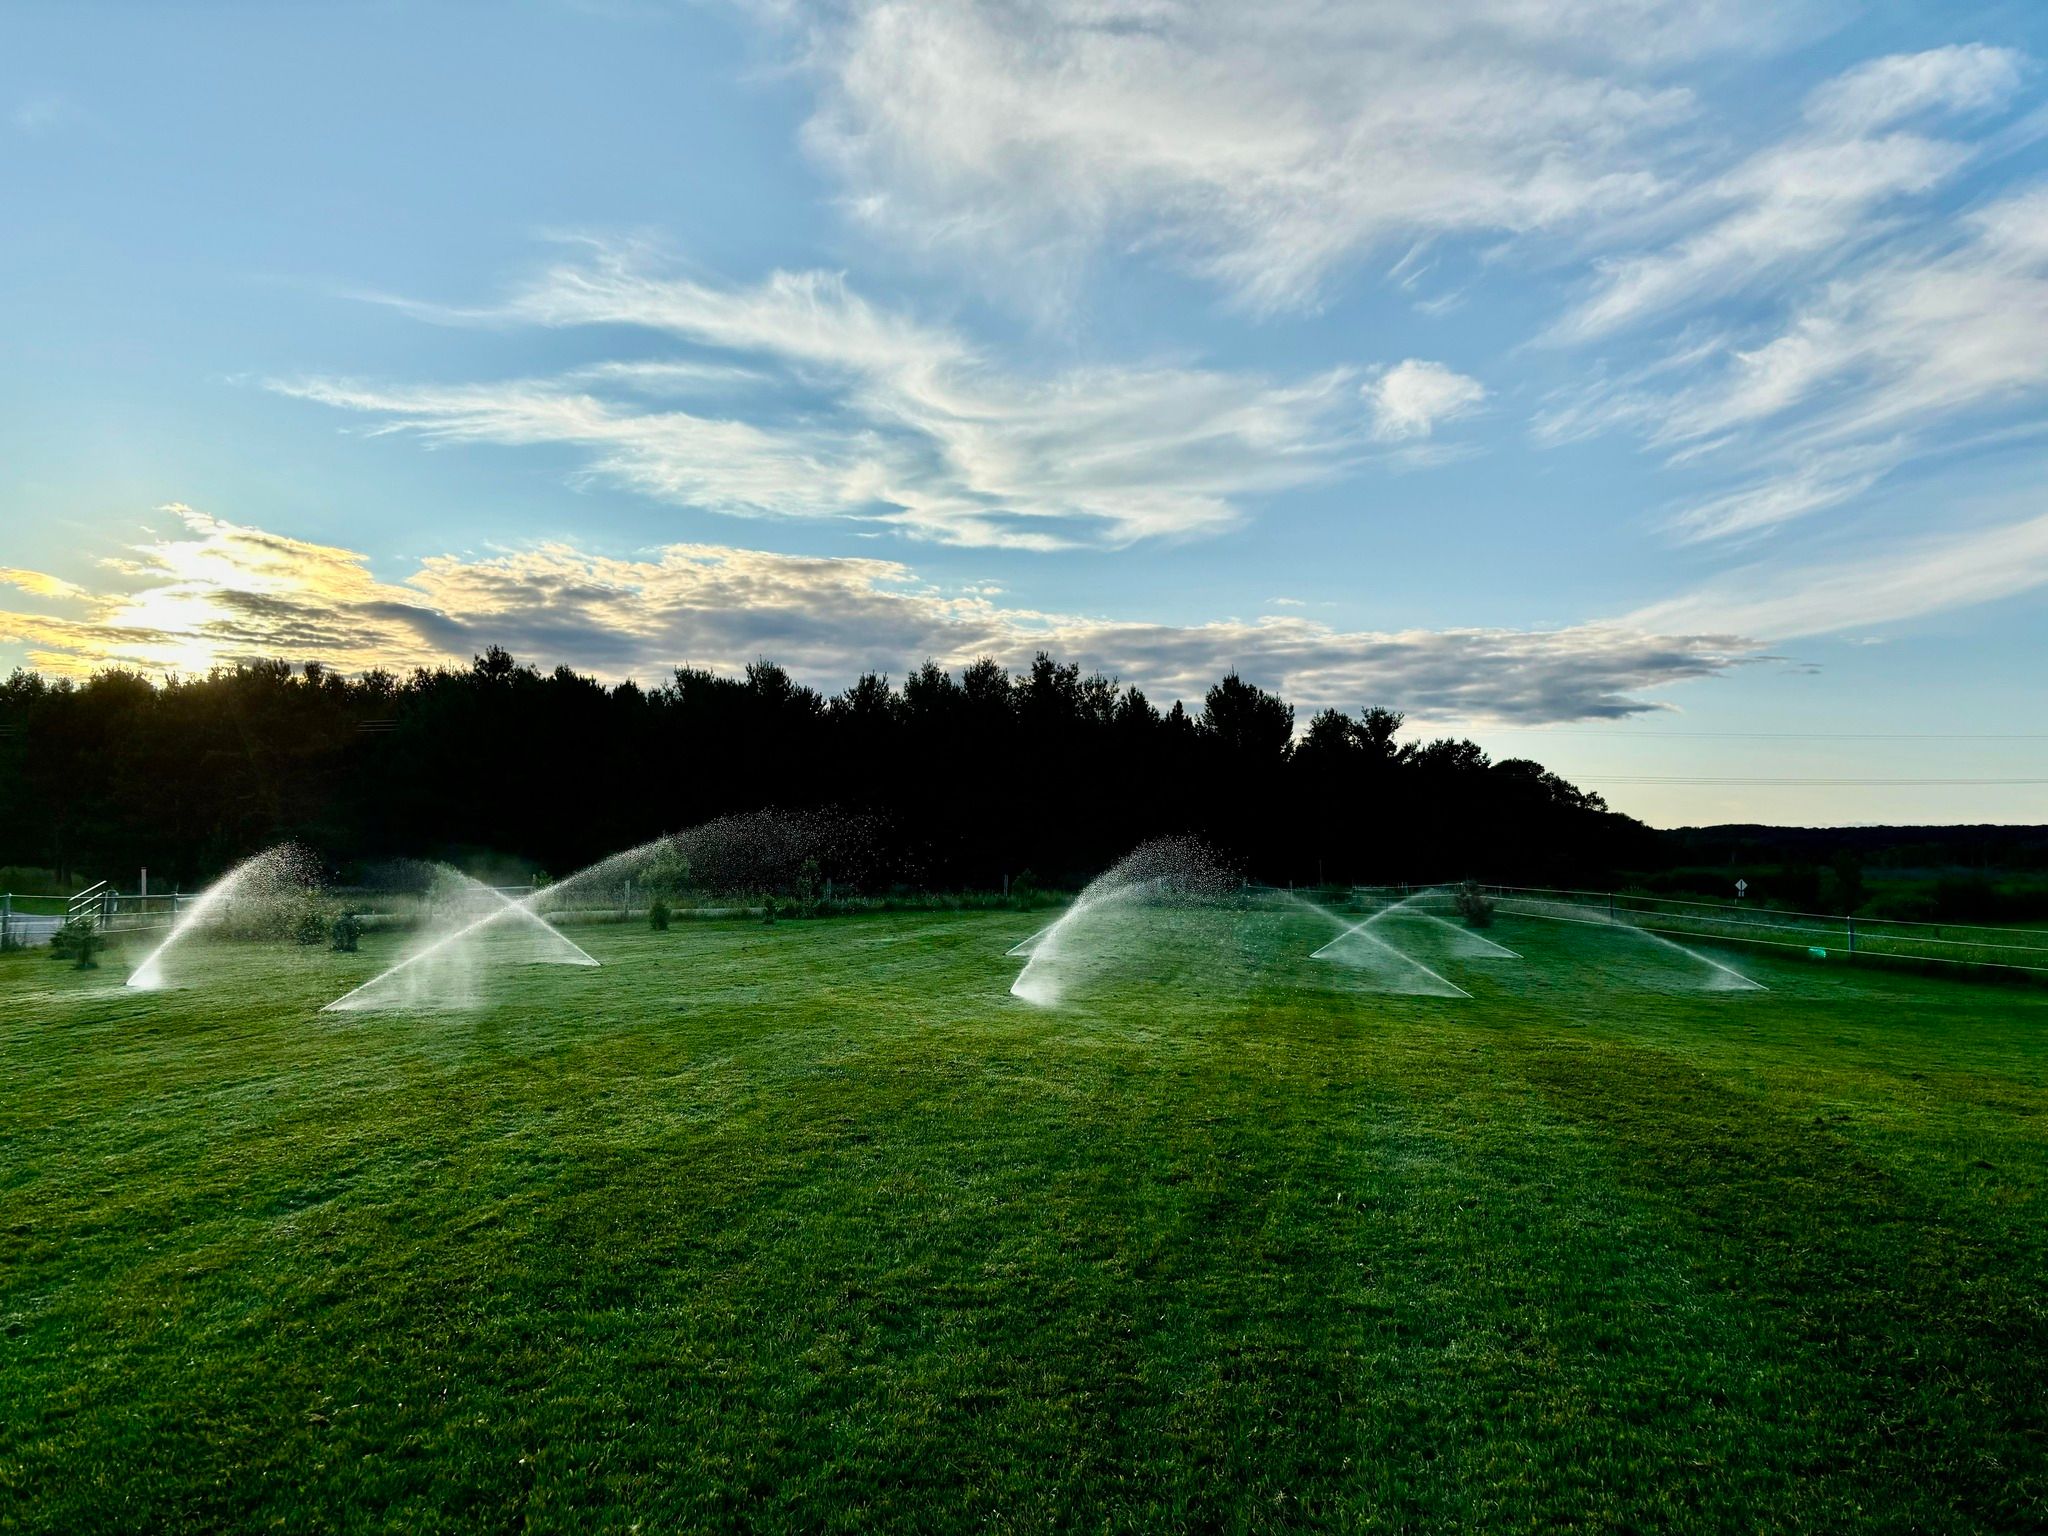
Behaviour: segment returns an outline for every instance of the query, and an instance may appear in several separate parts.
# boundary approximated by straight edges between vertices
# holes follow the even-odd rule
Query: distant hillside
[[[1768,860],[1827,863],[1845,855],[1859,856],[1866,866],[1928,870],[1971,868],[2005,871],[2048,870],[2048,825],[1995,825],[1800,827],[1732,824],[1660,831],[1657,838],[1674,864],[1705,864]]]
[[[1953,825],[1816,828],[1736,824],[1652,833],[1661,859],[1654,868],[1637,871],[1631,882],[1657,892],[1733,899],[1737,880],[1747,881],[1746,900],[1797,910],[1858,913],[1901,920],[1997,923],[2048,921],[2048,826]]]

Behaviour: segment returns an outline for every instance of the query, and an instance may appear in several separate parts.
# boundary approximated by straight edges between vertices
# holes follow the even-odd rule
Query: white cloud
[[[2020,81],[2020,56],[2006,50],[1971,45],[1874,60],[1849,71],[1815,91],[1807,103],[1808,128],[1675,197],[1661,217],[1691,230],[1667,248],[1603,262],[1593,292],[1550,330],[1549,340],[1586,341],[1660,313],[1729,292],[1790,267],[1838,261],[1875,230],[1879,212],[1898,199],[1928,193],[1950,179],[1972,156],[1967,145],[1889,128],[1919,112],[1978,112],[2004,103]]]
[[[679,410],[652,411],[546,379],[473,386],[381,387],[337,379],[274,383],[281,393],[387,419],[383,431],[406,431],[436,442],[484,442],[512,446],[570,443],[591,450],[593,472],[657,498],[743,515],[824,516],[863,512],[875,506],[891,474],[887,457],[855,431],[811,428],[799,434],[776,434],[739,421],[703,417]]]
[[[77,599],[86,596],[83,590],[72,583],[36,571],[17,568],[0,568],[0,585],[11,586],[32,596],[61,599]]]
[[[1139,684],[1158,699],[1195,698],[1231,667],[1309,707],[1380,702],[1436,717],[1541,722],[1628,715],[1650,708],[1645,691],[1716,674],[1752,653],[1749,643],[1721,634],[1664,635],[1627,624],[1586,624],[1551,630],[1341,631],[1294,615],[1178,626],[1046,613],[997,603],[986,587],[939,591],[893,560],[804,557],[710,545],[671,545],[637,560],[605,557],[557,544],[474,559],[435,556],[400,583],[378,582],[362,557],[175,507],[183,533],[137,546],[108,590],[85,594],[86,618],[0,611],[0,641],[25,646],[37,666],[76,674],[108,664],[191,671],[248,657],[317,660],[345,669],[461,663],[493,643],[544,664],[565,663],[609,677],[657,678],[677,664],[733,670],[765,654],[822,687],[841,687],[865,669],[901,674],[928,656],[954,668],[984,654],[1020,668],[1041,648]]]
[[[754,287],[726,287],[650,272],[643,252],[602,247],[588,264],[558,266],[498,309],[461,312],[460,319],[558,326],[633,326],[715,354],[745,374],[750,387],[720,397],[742,397],[746,420],[648,406],[650,390],[693,388],[704,360],[585,366],[559,378],[451,387],[375,387],[332,378],[277,382],[283,392],[383,418],[385,427],[444,441],[574,444],[590,452],[592,473],[675,503],[745,515],[862,517],[950,543],[1038,549],[1209,533],[1238,521],[1247,500],[1328,477],[1361,445],[1369,427],[1349,369],[1283,381],[1179,364],[1077,366],[1039,377],[1005,370],[958,334],[868,302],[833,273],[777,273]]]
[[[1470,411],[1486,398],[1486,389],[1475,379],[1456,372],[1442,364],[1410,358],[1392,367],[1362,387],[1373,412],[1373,434],[1380,439],[1397,440],[1430,436],[1438,423]]]
[[[1657,690],[1721,674],[1784,639],[1861,630],[2048,587],[2048,513],[1808,566],[1758,565],[1615,619],[1546,629],[1340,630],[1291,613],[1187,625],[1135,623],[1000,603],[1001,590],[980,583],[940,590],[895,560],[799,556],[715,545],[679,544],[620,559],[557,543],[473,558],[433,556],[400,582],[378,581],[363,556],[172,507],[182,530],[138,545],[93,589],[35,572],[7,571],[8,583],[78,614],[0,610],[0,643],[23,647],[35,666],[77,675],[108,665],[192,672],[246,658],[314,659],[345,670],[460,664],[495,643],[541,665],[564,663],[610,678],[656,679],[678,664],[733,671],[765,655],[828,690],[871,670],[899,675],[928,657],[954,668],[984,654],[1020,668],[1041,648],[1143,687],[1157,700],[1194,699],[1232,667],[1308,708],[1382,703],[1434,719],[1542,724],[1654,710]]]
[[[1779,474],[1688,506],[1671,520],[1671,527],[1688,543],[1760,533],[1797,518],[1849,502],[1874,486],[1899,457],[1900,444],[1886,443],[1825,453],[1794,453],[1790,467]]]
[[[1442,233],[1511,233],[1562,228],[1646,201],[1661,189],[1664,132],[1691,112],[1691,97],[1662,78],[1671,63],[1766,34],[1778,13],[1763,5],[1645,0],[1364,0],[1341,6],[1298,0],[1247,6],[1227,0],[1011,0],[938,6],[870,0],[809,4],[762,5],[791,35],[820,96],[806,136],[813,154],[846,184],[848,207],[870,224],[916,243],[1012,259],[1011,272],[1043,282],[1106,241],[1166,246],[1256,309],[1307,304],[1337,265],[1381,245]]]
[[[1880,58],[1856,66],[1815,91],[1808,101],[1807,116],[1818,125],[1845,134],[1868,133],[1930,108],[1955,112],[1983,111],[2002,105],[2020,85],[2024,59],[2011,49],[1969,43]]]
[[[2010,597],[2048,584],[2048,513],[1951,534],[1940,535],[1826,564],[1789,569],[1777,564],[1748,566],[1683,597],[1642,608],[1621,622],[1653,630],[1724,630],[1774,640],[1860,629]]]
[[[1533,423],[1536,441],[1556,445],[1617,428],[1630,430],[1692,471],[1735,465],[1731,481],[1678,512],[1671,525],[1686,540],[1757,535],[1793,519],[1850,503],[1904,465],[1933,452],[2037,430],[2039,401],[2048,389],[2048,185],[2035,185],[1961,216],[1930,235],[1898,243],[1819,286],[1764,339],[1745,348],[1720,337],[1689,340],[1658,364],[1555,396]]]

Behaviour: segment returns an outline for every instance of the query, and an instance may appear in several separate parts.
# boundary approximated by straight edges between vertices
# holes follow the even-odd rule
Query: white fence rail
[[[200,893],[166,892],[122,892],[102,881],[68,897],[26,896],[0,892],[0,949],[45,945],[68,923],[89,920],[101,934],[136,933],[167,929],[200,898]],[[519,903],[531,897],[537,887],[526,885],[455,889],[431,897],[339,889],[323,892],[330,901],[349,906],[363,916],[407,921],[423,916],[428,909],[484,912],[496,897]],[[385,910],[369,910],[372,904]]]
[[[68,923],[90,920],[101,933],[142,931],[169,926],[196,897],[173,892],[124,893],[102,881],[66,898],[0,893],[0,949],[46,944]]]
[[[1548,920],[1626,925],[1669,936],[1803,951],[1821,957],[1847,957],[1981,967],[2048,975],[2048,930],[2010,926],[1900,920],[1788,911],[1756,905],[1718,903],[1625,892],[1489,884],[1480,887],[1502,914]],[[1400,887],[1403,894],[1433,887]]]

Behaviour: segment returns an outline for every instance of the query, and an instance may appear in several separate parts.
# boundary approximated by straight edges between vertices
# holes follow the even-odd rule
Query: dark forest
[[[161,683],[111,670],[78,684],[17,671],[0,689],[0,863],[46,867],[64,877],[201,882],[242,855],[290,837],[310,845],[342,875],[378,858],[505,858],[559,874],[646,839],[727,814],[766,808],[843,811],[872,829],[871,878],[926,889],[989,888],[1028,872],[1041,884],[1074,884],[1150,836],[1188,832],[1208,840],[1253,877],[1278,882],[1418,879],[1582,880],[1649,859],[1656,835],[1529,760],[1494,761],[1471,741],[1396,742],[1402,716],[1381,708],[1321,712],[1300,727],[1289,703],[1232,675],[1216,682],[1197,711],[1156,708],[1140,691],[1043,656],[1022,676],[981,660],[955,676],[927,662],[897,686],[873,674],[829,698],[763,661],[735,679],[683,668],[657,687],[605,683],[563,668],[545,674],[494,648],[468,668],[354,676],[269,661]]]

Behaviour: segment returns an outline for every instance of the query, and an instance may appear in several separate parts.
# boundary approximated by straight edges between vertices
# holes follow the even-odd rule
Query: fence
[[[68,897],[0,893],[0,949],[44,945],[67,923],[88,920],[102,934],[143,932],[170,928],[201,896],[179,892],[121,892],[102,881]],[[528,902],[538,887],[528,884],[511,886],[477,886],[409,895],[335,887],[323,893],[328,899],[349,905],[366,918],[401,921],[419,920],[431,912],[482,913]],[[628,880],[621,900],[614,892],[596,897],[576,915],[631,915],[644,905]]]
[[[90,920],[101,933],[143,931],[170,926],[196,897],[177,893],[123,893],[102,882],[68,897],[0,893],[0,949],[46,944],[68,922]]]
[[[45,944],[66,920],[67,898],[17,895],[10,893],[0,893],[0,950]]]
[[[1626,893],[1497,885],[1482,886],[1501,913],[1549,920],[1624,925],[1667,936],[1798,950],[1828,956],[1982,967],[2048,975],[2048,931],[1974,924],[1923,922],[1809,913]]]

